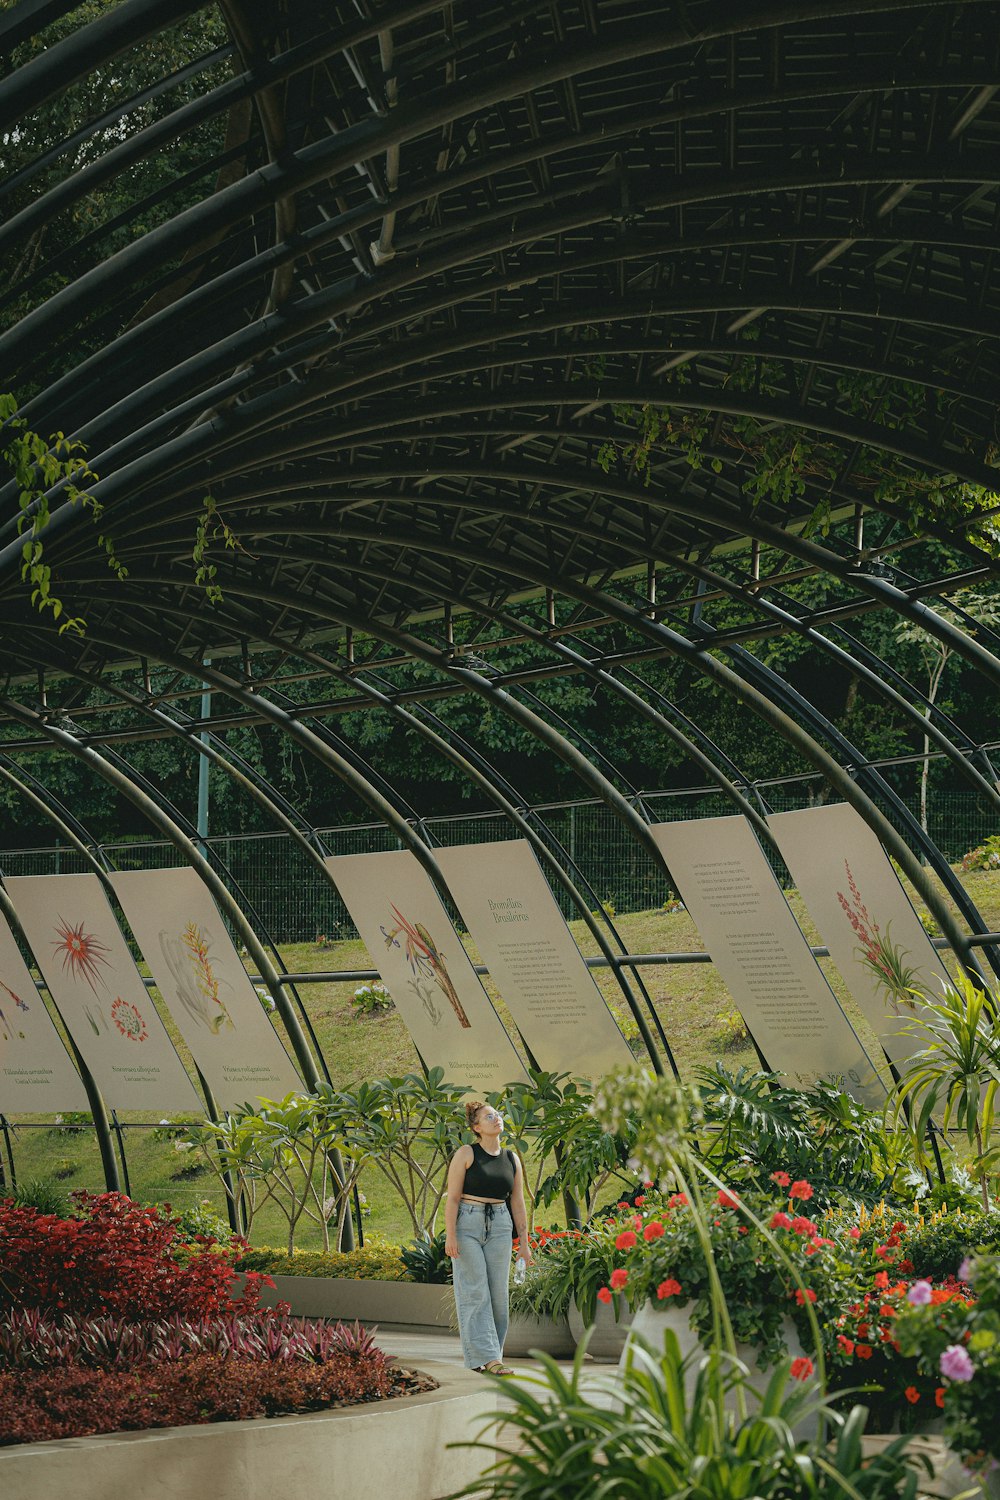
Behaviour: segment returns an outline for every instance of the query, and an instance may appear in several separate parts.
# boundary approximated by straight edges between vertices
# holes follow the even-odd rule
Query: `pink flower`
[[[969,1283],[971,1275],[971,1259],[967,1255],[961,1262],[957,1271],[957,1279],[962,1282]]]
[[[920,1307],[928,1305],[932,1299],[932,1290],[930,1282],[926,1280],[916,1280],[907,1293],[907,1301],[911,1306]]]
[[[619,1234],[615,1241],[615,1247],[620,1250],[628,1250],[634,1247],[637,1243],[637,1234],[632,1230],[626,1230]]]
[[[626,1285],[628,1278],[628,1272],[624,1269],[619,1268],[613,1271],[610,1278],[610,1284],[612,1289],[616,1291],[621,1289]]]
[[[964,1383],[972,1380],[975,1370],[970,1357],[966,1350],[960,1345],[949,1345],[940,1356],[939,1367],[941,1374],[946,1378],[957,1383]]]

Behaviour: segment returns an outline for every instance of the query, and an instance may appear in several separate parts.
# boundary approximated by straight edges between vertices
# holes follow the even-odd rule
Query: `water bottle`
[[[515,1285],[519,1285],[523,1284],[526,1274],[526,1262],[524,1256],[519,1256],[516,1261],[513,1272],[513,1281]]]

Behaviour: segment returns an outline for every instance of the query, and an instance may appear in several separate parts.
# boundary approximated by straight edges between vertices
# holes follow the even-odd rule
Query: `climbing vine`
[[[18,413],[15,399],[10,394],[0,394],[0,455],[18,487],[17,535],[24,538],[21,551],[21,578],[31,588],[31,601],[41,614],[50,609],[61,633],[68,631],[82,636],[86,625],[81,617],[67,615],[62,601],[53,593],[51,568],[46,560],[43,536],[51,518],[49,492],[57,487],[65,500],[86,510],[95,524],[99,524],[104,510],[99,500],[89,490],[98,477],[88,464],[83,444],[58,432],[46,438],[32,431]],[[104,551],[110,569],[120,581],[127,577],[127,569],[117,557],[111,537],[99,531],[98,546]]]
[[[237,550],[246,553],[238,537],[218,510],[217,504],[211,493],[204,496],[203,507],[198,519],[192,556],[195,566],[195,583],[204,589],[207,600],[214,605],[221,603],[224,596],[221,588],[216,581],[218,568],[207,558],[212,542],[221,540],[227,550]]]
[[[836,441],[811,434],[802,427],[753,416],[670,405],[615,403],[611,410],[626,434],[607,439],[598,451],[597,462],[606,474],[619,467],[642,476],[648,485],[656,454],[674,451],[694,470],[706,465],[718,474],[724,468],[719,448],[729,448],[744,461],[743,492],[754,509],[766,502],[785,509],[810,503],[805,534],[829,531],[833,509],[832,488],[844,469],[845,451]],[[928,521],[962,528],[967,538],[992,555],[1000,555],[1000,517],[993,514],[1000,506],[1000,472],[996,491],[962,481],[956,475],[920,473],[883,448],[861,443],[854,453],[850,471],[851,483],[870,496],[870,504],[905,510],[910,529],[917,534]],[[892,431],[919,430],[937,396],[918,383],[853,373],[837,380],[838,411]],[[738,355],[729,370],[724,388],[787,400],[788,372],[778,361]],[[682,365],[667,375],[667,383],[679,389],[692,378]],[[600,354],[587,355],[587,373],[604,374]],[[993,449],[984,456],[987,463],[996,463],[999,455]],[[756,331],[747,329],[744,336],[752,340]]]

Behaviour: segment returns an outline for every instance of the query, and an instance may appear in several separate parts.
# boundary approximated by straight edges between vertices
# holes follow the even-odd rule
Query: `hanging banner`
[[[109,1108],[118,1111],[200,1111],[204,1109],[145,988],[97,875],[91,874],[10,877],[4,882],[38,967],[62,1017]]]
[[[443,1067],[446,1079],[479,1094],[528,1076],[469,959],[430,878],[409,850],[326,857],[325,863],[394,1002],[426,1065]]]
[[[793,811],[770,816],[768,822],[776,843],[824,942],[851,992],[893,1063],[902,1062],[926,1043],[904,1033],[920,1002],[907,992],[913,987],[936,999],[950,978],[911,904],[879,840],[853,807],[845,803]]]
[[[750,824],[741,815],[666,823],[650,828],[717,969],[770,1066],[794,1085],[809,1087],[820,1077],[842,1076],[847,1090],[860,1102],[879,1106],[887,1096],[873,1064],[812,955]]]
[[[189,867],[113,873],[109,879],[165,1003],[220,1108],[234,1108],[262,1097],[279,1098],[303,1086],[266,1012],[211,895],[198,874]]]
[[[567,1072],[592,1080],[634,1061],[630,1048],[570,933],[531,846],[525,839],[441,848],[434,852],[464,921],[521,1034],[539,1066],[549,1072]]]
[[[6,920],[0,914],[0,1114],[10,1116],[18,1112],[88,1111],[90,1107],[84,1086],[44,1004]]]

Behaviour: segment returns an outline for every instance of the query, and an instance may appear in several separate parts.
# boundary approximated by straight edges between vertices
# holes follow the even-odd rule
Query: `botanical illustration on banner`
[[[85,930],[85,924],[81,922],[74,926],[60,915],[58,924],[55,929],[56,937],[52,945],[54,953],[61,958],[63,970],[75,980],[82,980],[89,988],[94,998],[93,1006],[84,998],[83,1005],[87,1019],[96,1036],[110,1027],[97,986],[107,993],[102,970],[110,968],[107,946],[95,936]]]
[[[0,1040],[11,1041],[16,1037],[21,1040],[25,1040],[25,1034],[19,1027],[14,1011],[18,1009],[24,1012],[29,1012],[29,1007],[26,1002],[7,985],[0,980],[0,988],[13,1004],[11,1013],[14,1017],[13,1021],[9,1019],[2,1006],[0,1006]]]
[[[181,934],[161,930],[158,935],[159,947],[176,985],[179,998],[192,1019],[216,1035],[224,1030],[235,1030],[235,1022],[221,995],[224,982],[216,972],[209,936],[197,922],[192,920],[187,922]]]
[[[428,1019],[435,1026],[439,1025],[443,1014],[435,1000],[432,985],[436,985],[453,1009],[461,1027],[468,1029],[471,1025],[448,971],[443,953],[438,949],[430,933],[422,923],[412,923],[390,902],[395,925],[388,929],[383,924],[380,928],[387,948],[403,948],[414,978],[407,982],[421,1002]],[[401,932],[404,937],[403,945],[398,938]]]
[[[851,901],[839,889],[836,898],[859,940],[854,952],[857,959],[869,972],[894,1015],[900,1015],[900,1005],[906,1006],[912,1012],[915,1008],[914,987],[918,977],[917,970],[906,965],[907,951],[891,941],[891,923],[882,934],[879,925],[871,916],[862,898],[849,863],[845,858],[844,864]]]

